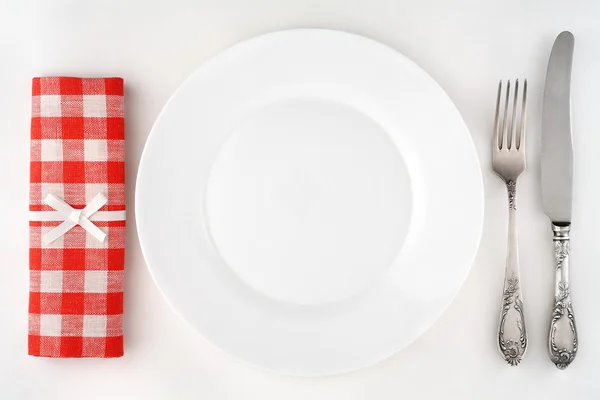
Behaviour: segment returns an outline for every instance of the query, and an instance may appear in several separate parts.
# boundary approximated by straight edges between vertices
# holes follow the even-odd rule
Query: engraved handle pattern
[[[500,352],[508,364],[512,366],[518,365],[521,361],[527,349],[527,336],[522,298],[522,294],[519,281],[519,269],[516,216],[516,183],[510,180],[507,184],[509,203],[509,218],[508,247],[504,286],[499,326],[497,339]]]
[[[558,368],[562,370],[566,369],[574,359],[578,350],[578,337],[572,305],[571,298],[571,289],[569,283],[569,279],[570,225],[558,226],[553,224],[555,257],[556,267],[555,297],[550,326],[549,337],[549,354],[551,359]]]

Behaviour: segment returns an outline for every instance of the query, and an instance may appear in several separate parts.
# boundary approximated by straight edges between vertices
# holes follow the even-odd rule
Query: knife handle
[[[578,337],[572,305],[571,298],[571,290],[569,282],[569,272],[570,262],[569,258],[570,246],[570,225],[557,225],[553,223],[552,226],[554,237],[553,236],[556,269],[555,292],[555,297],[550,326],[548,343],[549,347],[549,354],[551,359],[558,368],[562,370],[567,368],[575,358],[578,348]]]

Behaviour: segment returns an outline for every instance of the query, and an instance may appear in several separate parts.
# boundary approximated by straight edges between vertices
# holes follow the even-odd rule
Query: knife
[[[571,300],[571,288],[569,282],[569,263],[573,173],[573,153],[571,135],[571,107],[570,90],[574,40],[572,33],[566,31],[559,34],[555,41],[551,52],[547,70],[543,102],[541,168],[541,179],[543,208],[546,215],[550,218],[553,234],[555,265],[555,296],[551,318],[548,342],[550,358],[559,369],[566,369],[574,359],[578,350],[578,338]]]

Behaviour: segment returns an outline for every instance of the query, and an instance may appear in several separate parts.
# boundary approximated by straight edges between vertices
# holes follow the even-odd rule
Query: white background
[[[232,0],[164,1],[0,0],[0,399],[216,399],[390,399],[413,398],[447,399],[600,398],[600,254],[597,224],[600,219],[600,117],[600,1],[521,0],[489,1],[477,0]],[[485,224],[480,250],[466,283],[445,315],[414,344],[379,365],[347,375],[316,379],[290,378],[260,371],[239,362],[210,345],[171,311],[148,274],[137,240],[133,202],[137,165],[149,130],[168,97],[186,77],[206,59],[235,42],[266,32],[294,27],[319,27],[340,29],[368,36],[396,48],[430,73],[450,95],[468,125],[481,160],[486,192]],[[128,199],[128,235],[126,267],[125,356],[120,359],[38,359],[27,356],[28,234],[27,222],[30,95],[31,77],[45,75],[122,76],[126,83],[126,120]],[[557,371],[546,355],[546,340],[553,290],[553,262],[549,224],[541,209],[539,174],[540,109],[547,59],[555,36],[564,28],[573,31],[576,41],[573,81],[573,115],[575,162],[575,192],[572,240],[572,287],[581,347],[575,363],[566,371]],[[528,169],[520,181],[518,200],[520,224],[521,270],[530,342],[527,356],[518,368],[508,368],[497,353],[495,339],[504,265],[506,233],[506,189],[490,169],[490,133],[498,78],[528,77],[530,85]],[[451,241],[453,227],[441,226]],[[456,191],[462,190],[456,176]]]

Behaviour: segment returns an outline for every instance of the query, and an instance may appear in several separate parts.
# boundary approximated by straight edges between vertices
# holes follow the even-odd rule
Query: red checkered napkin
[[[44,77],[33,79],[32,104],[30,182],[30,283],[28,351],[30,355],[50,357],[118,357],[123,355],[123,293],[125,230],[124,139],[124,111],[123,80],[119,78],[91,78]],[[82,210],[93,201],[99,210]],[[61,206],[74,211],[66,214],[57,211]],[[59,226],[65,231],[47,235]]]

